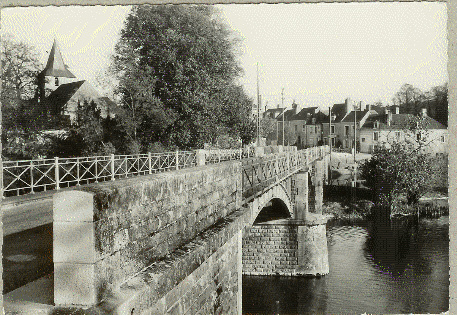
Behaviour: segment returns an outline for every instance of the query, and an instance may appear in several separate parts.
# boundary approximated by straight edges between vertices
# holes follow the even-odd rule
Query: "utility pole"
[[[331,177],[332,177],[331,173],[332,169],[331,170],[332,146],[332,134],[331,130],[332,116],[331,109],[332,111],[332,105],[330,105],[329,110],[329,146],[330,150],[329,163],[329,182],[331,185]]]
[[[354,102],[354,148],[353,155],[354,159],[353,178],[353,182],[352,186],[353,192],[353,202],[356,202],[357,196],[356,198],[357,180],[357,172],[356,153],[357,140],[356,136],[357,132],[356,133],[357,125],[357,106]]]
[[[282,88],[281,97],[283,111],[282,116],[282,144],[284,147],[285,141],[285,134],[284,136],[285,130],[285,125],[284,127],[285,121],[284,116],[285,116],[284,99],[284,88]]]
[[[260,100],[259,83],[259,67],[257,62],[257,146],[260,146]]]

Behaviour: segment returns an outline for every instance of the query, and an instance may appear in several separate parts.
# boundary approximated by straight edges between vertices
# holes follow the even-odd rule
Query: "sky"
[[[282,103],[281,92],[284,88],[284,105],[289,107],[293,100],[302,108],[316,106],[324,109],[335,103],[342,103],[347,97],[370,104],[378,101],[389,104],[394,95],[404,83],[409,83],[425,91],[447,81],[447,61],[446,2],[372,3],[250,4],[218,5],[220,18],[243,40],[238,48],[241,54],[240,63],[245,73],[240,82],[253,99],[257,101],[257,65],[262,106],[272,108]],[[114,6],[74,7],[10,8],[1,11],[1,33],[12,33],[17,39],[35,46],[45,65],[54,37],[58,40],[65,62],[76,76],[94,83],[96,77],[107,65],[130,7]]]

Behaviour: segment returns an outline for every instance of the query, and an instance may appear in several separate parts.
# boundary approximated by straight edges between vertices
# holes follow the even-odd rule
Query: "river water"
[[[430,313],[435,314],[447,311],[449,303],[449,223],[448,216],[437,219],[423,219],[417,224],[403,222],[383,227],[362,221],[355,223],[336,221],[328,223],[327,231],[330,271],[328,275],[319,278],[243,276],[243,314],[351,314],[374,313],[378,314],[395,313]]]

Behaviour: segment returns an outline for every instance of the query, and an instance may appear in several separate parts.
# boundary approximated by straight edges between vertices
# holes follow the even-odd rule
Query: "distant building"
[[[38,76],[38,92],[37,94],[39,106],[43,106],[50,115],[60,115],[70,123],[73,123],[76,119],[76,113],[78,104],[82,105],[86,102],[94,102],[100,110],[102,117],[115,116],[116,105],[113,101],[106,97],[102,97],[90,83],[84,80],[78,80],[74,74],[70,72],[65,64],[60,49],[55,39],[48,58],[46,66]]]
[[[416,137],[427,137],[427,151],[430,153],[448,153],[448,131],[446,127],[434,119],[428,116],[425,107],[420,114],[424,122],[426,135],[415,133],[409,130],[410,123],[418,115],[408,114],[399,114],[397,109],[395,112],[388,110],[384,113],[369,117],[360,130],[360,151],[366,153],[372,153],[377,146],[385,146],[389,147],[392,143],[408,141],[414,142]]]
[[[283,112],[285,108],[281,108],[280,109],[279,104],[277,108],[271,108],[266,110],[263,114],[263,118],[275,119]]]
[[[323,141],[323,132],[322,123],[329,118],[324,114],[320,111],[318,107],[308,107],[303,109],[291,118],[290,127],[296,135],[297,139],[296,144],[301,148],[311,147],[320,145]]]

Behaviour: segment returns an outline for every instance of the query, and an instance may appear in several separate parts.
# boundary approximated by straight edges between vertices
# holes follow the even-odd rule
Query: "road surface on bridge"
[[[15,197],[8,197],[2,201],[3,217],[3,234],[4,236],[16,233],[51,223],[53,214],[52,209],[52,195],[57,191],[51,191],[43,193],[39,193],[32,195],[27,195]]]

